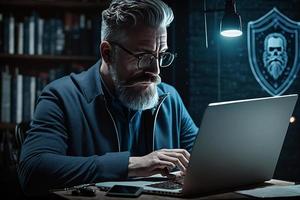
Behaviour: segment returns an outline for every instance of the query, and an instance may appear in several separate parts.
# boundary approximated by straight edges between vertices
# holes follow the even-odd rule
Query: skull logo
[[[274,80],[277,80],[279,77],[283,72],[287,64],[288,57],[287,55],[286,48],[287,44],[286,39],[282,34],[278,33],[272,33],[268,35],[267,35],[264,41],[264,50],[263,57],[264,67],[268,69],[267,70]]]

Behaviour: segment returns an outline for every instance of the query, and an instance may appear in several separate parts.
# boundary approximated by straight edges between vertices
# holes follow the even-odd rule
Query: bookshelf
[[[93,56],[75,56],[55,55],[16,55],[6,54],[0,53],[0,63],[11,63],[28,61],[33,63],[40,62],[55,62],[74,63],[84,63],[91,64],[95,62],[96,60],[97,59]]]
[[[2,0],[0,3],[1,8],[2,6],[8,8],[34,8],[61,9],[83,10],[87,11],[87,10],[91,11],[92,10],[98,11],[109,4],[109,0],[72,0],[74,1],[68,0],[60,0],[62,1],[56,0]]]
[[[86,69],[96,62],[99,58],[100,29],[101,11],[108,6],[110,0],[0,0],[0,69],[1,73],[0,86],[0,100],[1,104],[0,111],[0,133],[9,131],[13,132],[15,125],[23,121],[29,121],[32,117],[36,100],[45,85],[54,80],[72,72],[76,73]]]
[[[44,87],[50,82],[72,72],[77,73],[88,68],[98,60],[100,55],[97,45],[100,43],[100,31],[101,12],[110,0],[0,0],[0,115],[0,169],[1,183],[11,196],[23,199],[22,193],[19,187],[15,165],[17,161],[16,152],[20,152],[14,135],[16,124],[32,120],[36,101]]]

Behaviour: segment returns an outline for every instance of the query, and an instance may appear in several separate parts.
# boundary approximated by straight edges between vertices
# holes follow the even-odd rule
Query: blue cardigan
[[[21,151],[18,172],[22,190],[28,195],[36,195],[45,194],[50,189],[67,187],[87,183],[91,183],[109,180],[127,179],[128,167],[128,161],[132,150],[122,151],[120,146],[119,133],[123,131],[117,128],[118,122],[111,111],[104,95],[99,71],[100,61],[88,70],[79,74],[72,74],[52,82],[44,89],[37,102],[35,113]],[[158,106],[152,109],[137,112],[140,120],[132,123],[138,123],[140,132],[145,135],[142,146],[135,149],[135,155],[144,155],[158,149],[167,148],[184,148],[190,152],[198,130],[186,109],[178,93],[172,86],[162,83],[157,86],[160,98]]]

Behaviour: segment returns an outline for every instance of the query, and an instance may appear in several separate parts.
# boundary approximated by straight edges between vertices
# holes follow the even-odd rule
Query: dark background
[[[203,116],[204,110],[209,103],[214,102],[251,98],[264,97],[270,96],[259,84],[254,77],[249,64],[247,44],[247,25],[249,21],[254,21],[261,17],[275,7],[286,16],[295,21],[300,21],[300,0],[236,0],[237,9],[242,18],[243,32],[243,37],[228,39],[219,35],[219,25],[223,12],[207,13],[208,41],[208,49],[205,45],[204,19],[203,12],[203,0],[163,0],[173,8],[175,17],[174,21],[168,30],[168,41],[170,50],[177,53],[177,57],[172,67],[161,70],[162,79],[166,82],[176,87],[196,124],[199,125]],[[294,114],[296,121],[290,125],[280,157],[275,174],[275,178],[300,182],[300,103],[298,102]],[[48,7],[35,5],[30,1],[32,5],[26,7],[14,5],[23,4],[19,0],[17,4],[12,3],[10,7],[1,7],[2,10],[10,10],[16,15],[26,13],[30,14],[32,10],[38,10],[41,15],[55,16],[56,12],[63,13],[68,9],[81,12],[82,10],[93,16],[96,11],[98,18],[103,7],[96,7],[90,6],[84,7],[89,0],[80,0],[80,5],[71,9],[70,6],[59,6],[55,0],[51,0]],[[15,171],[15,166],[5,163],[4,167],[0,165],[0,193],[4,192],[18,196],[20,192],[18,186],[18,180]],[[4,54],[0,61],[4,63],[8,60],[18,65],[27,64],[19,69],[24,70],[28,68],[30,72],[35,72],[37,69],[42,70],[50,64],[56,65],[62,61],[56,58],[49,58],[50,62],[34,58],[34,56],[28,58],[25,64],[24,60],[14,57],[6,59]],[[207,0],[207,9],[224,9],[225,0]],[[300,80],[298,76],[299,72],[296,78],[290,87],[284,94],[300,93]],[[7,140],[13,140],[13,134],[4,134],[9,136],[6,139],[2,133],[1,138]],[[4,155],[10,155],[10,153],[1,149],[0,153]],[[31,65],[38,65],[43,66],[40,68],[31,68]],[[108,0],[96,0],[92,2],[108,2]],[[86,60],[94,62],[93,55],[88,55],[93,57]],[[62,62],[63,68],[70,68],[66,65]],[[7,0],[0,0],[1,3]],[[67,59],[67,62],[72,62]]]
[[[282,13],[294,21],[300,21],[300,1],[294,0],[236,0],[237,11],[241,15],[242,19],[243,33],[242,37],[228,39],[223,37],[219,33],[220,22],[224,12],[207,13],[208,39],[208,49],[205,45],[204,19],[203,10],[203,0],[176,1],[172,0],[164,0],[173,8],[175,19],[168,31],[169,35],[168,42],[171,50],[175,51],[178,55],[172,68],[162,69],[162,76],[163,80],[175,86],[181,95],[192,117],[197,125],[199,125],[205,109],[209,103],[214,102],[271,96],[258,84],[251,70],[248,57],[247,40],[247,25],[249,21],[254,21],[261,17],[275,7]],[[296,119],[295,123],[290,124],[288,131],[274,177],[298,182],[300,179],[300,105],[298,101],[294,113]],[[206,1],[207,9],[223,9],[225,4],[225,0]],[[300,80],[298,75],[290,87],[284,94],[300,93]]]

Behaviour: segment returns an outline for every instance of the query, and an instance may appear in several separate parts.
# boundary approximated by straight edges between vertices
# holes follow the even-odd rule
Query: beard
[[[287,64],[287,59],[288,59],[286,51],[281,54],[277,56],[272,56],[270,55],[266,52],[264,52],[263,57],[264,64],[267,69],[267,70],[271,76],[272,76],[274,80],[277,80],[279,77],[283,72]]]
[[[114,66],[110,67],[110,73],[115,86],[115,91],[118,98],[124,106],[125,106],[130,109],[135,110],[143,110],[150,109],[156,106],[158,102],[159,99],[157,90],[157,86],[161,81],[160,77],[158,75],[156,76],[151,75],[151,76],[145,74],[142,76],[137,77],[130,80],[126,82],[122,81],[120,81],[118,74],[118,73]],[[137,83],[142,82],[151,82],[149,81],[153,82],[151,84],[146,87],[147,88],[137,86]]]
[[[282,73],[284,69],[284,67],[281,62],[277,61],[272,61],[267,67],[268,71],[275,80],[279,79],[278,78]]]

